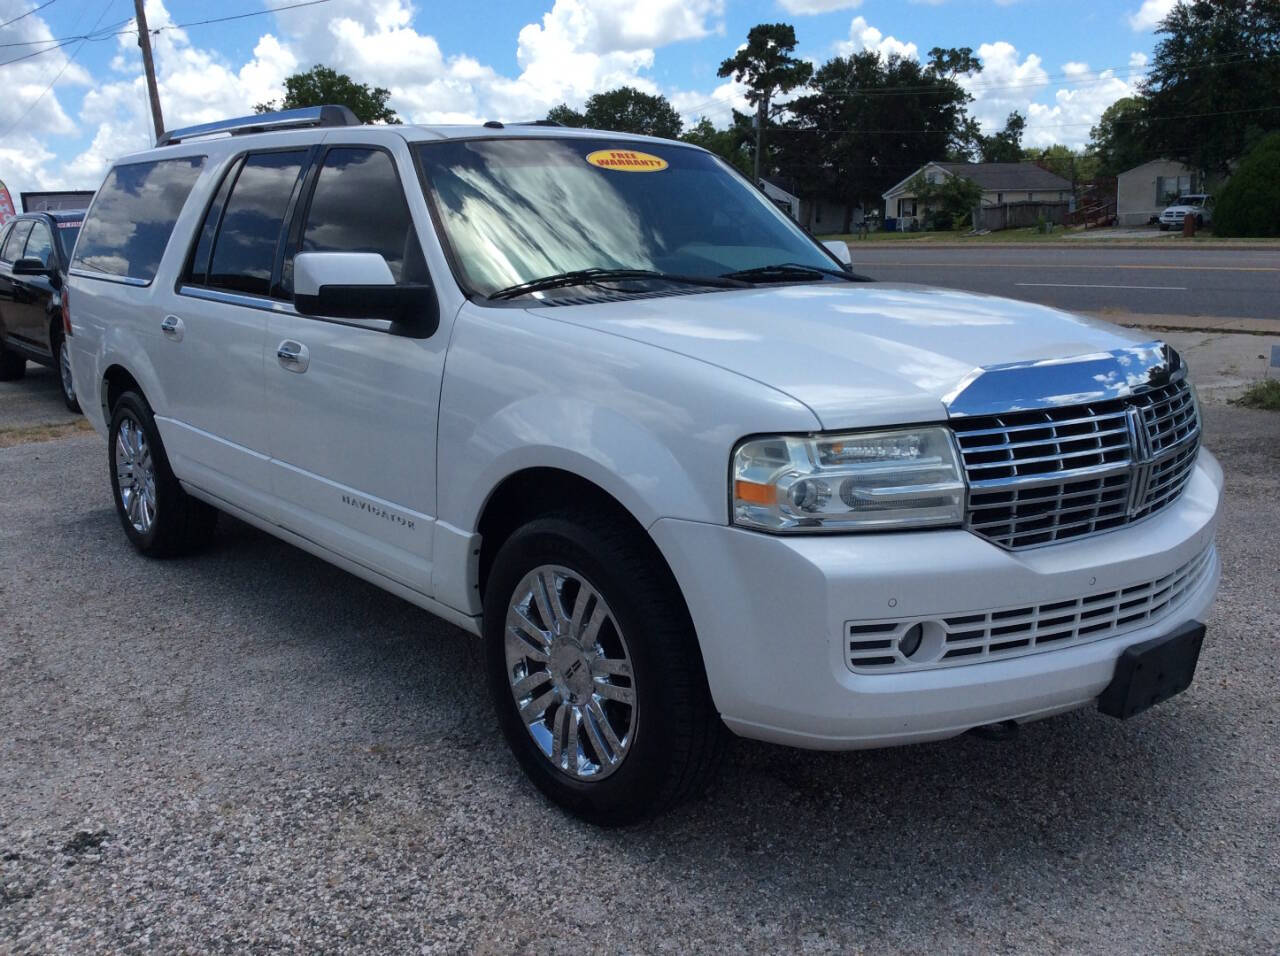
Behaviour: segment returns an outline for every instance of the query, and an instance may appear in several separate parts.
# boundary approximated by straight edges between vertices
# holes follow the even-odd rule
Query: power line
[[[4,61],[0,61],[0,67],[52,52],[77,41],[91,41],[96,42],[139,32],[137,28],[118,30],[112,28],[132,22],[132,17],[102,31],[61,38],[38,41],[26,41],[0,45],[6,47],[34,45],[38,43],[53,43],[53,46]],[[302,1],[262,10],[177,24],[167,24],[153,29],[149,32],[154,35],[167,31],[215,24],[251,18],[328,3],[332,0],[302,0]]]
[[[26,12],[3,23],[0,23],[0,30],[8,26],[13,23],[17,22],[45,8],[57,0],[45,0],[47,1]]]
[[[86,41],[82,40],[50,82],[21,115],[0,134],[0,141],[6,137],[21,124],[43,98],[53,87],[72,64]],[[102,9],[90,32],[97,28],[99,23],[116,0],[107,0]]]

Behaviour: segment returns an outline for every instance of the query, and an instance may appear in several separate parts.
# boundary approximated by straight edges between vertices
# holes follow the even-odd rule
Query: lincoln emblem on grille
[[[1141,408],[1131,406],[1126,409],[1126,415],[1131,454],[1131,474],[1130,493],[1127,508],[1127,514],[1132,517],[1141,509],[1146,498],[1155,459],[1152,451],[1145,413],[1151,412],[1150,406]]]

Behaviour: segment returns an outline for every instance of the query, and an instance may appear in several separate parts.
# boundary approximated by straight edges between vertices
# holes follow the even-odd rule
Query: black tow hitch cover
[[[1127,647],[1118,659],[1113,679],[1098,699],[1098,708],[1102,713],[1122,719],[1130,718],[1186,690],[1192,682],[1205,634],[1205,625],[1191,620],[1170,634]]]

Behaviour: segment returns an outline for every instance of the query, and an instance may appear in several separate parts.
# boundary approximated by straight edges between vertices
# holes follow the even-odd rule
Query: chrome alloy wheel
[[[508,607],[505,631],[507,675],[518,711],[538,748],[557,769],[577,781],[597,781],[613,773],[621,764],[634,741],[637,717],[637,702],[628,645],[609,607],[597,590],[579,574],[562,566],[542,565],[529,572],[516,587]]]
[[[66,397],[70,402],[76,400],[72,375],[72,369],[67,341],[64,337],[60,342],[59,351],[59,361],[62,385]]]
[[[147,534],[154,523],[156,512],[156,481],[151,451],[144,432],[139,423],[131,417],[126,417],[121,420],[117,433],[114,459],[120,502],[133,528],[141,534]]]

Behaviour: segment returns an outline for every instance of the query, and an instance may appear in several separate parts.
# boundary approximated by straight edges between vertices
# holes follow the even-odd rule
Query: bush
[[[1242,160],[1239,167],[1218,196],[1213,218],[1214,233],[1219,236],[1253,237],[1280,236],[1280,131],[1264,137]]]

